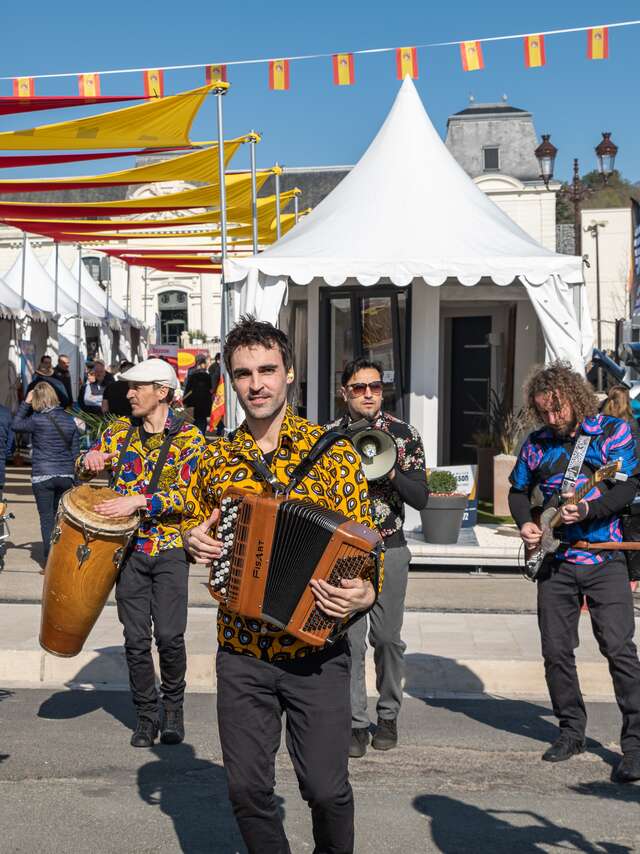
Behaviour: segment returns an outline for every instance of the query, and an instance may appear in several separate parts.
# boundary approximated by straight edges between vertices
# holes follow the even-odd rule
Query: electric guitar
[[[551,497],[550,502],[559,497],[559,505],[532,508],[532,520],[542,529],[542,536],[538,545],[531,547],[525,546],[525,564],[523,568],[524,575],[532,581],[536,579],[547,559],[558,550],[561,544],[559,539],[554,535],[554,530],[562,524],[561,509],[563,504],[576,504],[590,492],[596,484],[608,480],[626,480],[627,476],[620,473],[621,465],[621,459],[607,464],[597,469],[588,481],[584,484],[569,499],[558,495]]]

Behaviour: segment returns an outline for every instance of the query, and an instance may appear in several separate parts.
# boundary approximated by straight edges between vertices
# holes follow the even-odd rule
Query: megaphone
[[[351,441],[361,457],[363,471],[368,481],[375,481],[387,476],[396,464],[398,455],[396,443],[388,433],[372,427],[357,430],[351,437]]]
[[[597,348],[593,348],[592,357],[592,364],[603,369],[619,383],[624,385],[628,385],[624,379],[626,372],[625,367],[617,364],[606,354]]]

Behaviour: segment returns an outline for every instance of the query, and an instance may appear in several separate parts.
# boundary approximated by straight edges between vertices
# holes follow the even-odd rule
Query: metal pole
[[[55,276],[54,280],[55,284],[54,295],[54,313],[57,317],[58,313],[59,282],[59,244],[56,240],[54,243],[55,259]]]
[[[598,349],[602,349],[601,322],[601,300],[600,283],[599,260],[599,225],[597,222],[593,229],[593,234],[595,241],[596,267],[596,290],[597,312],[597,343]]]
[[[230,308],[230,292],[225,282],[224,267],[227,255],[226,187],[225,178],[223,111],[222,99],[227,89],[220,89],[215,91],[217,102],[218,160],[218,167],[220,195],[220,222],[221,244],[221,259],[222,265],[220,282],[221,290],[221,340],[222,345],[230,328],[231,313]],[[230,379],[222,362],[221,369],[224,373],[225,405],[225,426],[228,431],[235,428],[235,409]]]
[[[294,198],[294,210],[295,224],[297,224],[299,220],[299,197],[297,194]]]
[[[581,256],[581,234],[580,211],[580,188],[579,165],[577,157],[574,161],[572,191],[572,198],[574,209],[574,247],[575,255]]]
[[[75,334],[77,350],[78,368],[78,377],[81,378],[83,373],[82,368],[81,337],[81,325],[82,321],[81,314],[82,299],[81,295],[82,279],[82,269],[83,265],[82,256],[82,246],[78,243],[78,283],[77,306],[77,314],[75,328]]]
[[[251,179],[251,196],[252,202],[251,206],[252,228],[253,253],[257,255],[258,249],[258,231],[257,208],[257,192],[256,169],[256,162],[255,147],[257,143],[256,139],[252,137],[250,141],[250,157]]]
[[[203,277],[204,276],[200,275],[200,329],[204,334],[204,294]]]
[[[131,308],[130,301],[131,297],[130,290],[130,271],[131,269],[129,263],[126,264],[127,268],[126,293],[126,310],[128,314],[131,314]]]
[[[27,237],[26,233],[23,233],[22,259],[21,282],[21,300],[22,308],[24,311],[25,301],[25,279],[26,259],[26,255]]]
[[[275,176],[276,213],[276,235],[278,241],[281,237],[281,222],[280,199],[280,170],[278,164],[276,163],[277,170]]]
[[[148,268],[144,266],[144,319],[145,327],[147,324],[147,300],[148,278]]]

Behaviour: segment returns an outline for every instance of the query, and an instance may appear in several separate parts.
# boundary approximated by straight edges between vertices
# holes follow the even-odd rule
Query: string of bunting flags
[[[164,96],[164,73],[171,70],[204,69],[206,84],[225,83],[229,81],[229,66],[264,64],[268,65],[268,87],[274,91],[287,91],[291,85],[291,63],[302,60],[331,58],[333,84],[339,86],[349,86],[355,84],[355,56],[377,53],[393,53],[396,76],[402,80],[405,76],[418,79],[418,50],[457,45],[459,49],[462,68],[465,72],[482,70],[485,66],[483,45],[497,41],[522,40],[525,68],[538,68],[547,63],[546,40],[549,36],[571,33],[586,33],[586,59],[591,60],[604,60],[609,58],[609,31],[614,28],[640,25],[640,19],[593,26],[579,27],[528,34],[495,36],[482,39],[434,43],[410,46],[367,49],[341,53],[305,55],[270,59],[240,60],[208,65],[196,64],[164,67],[153,69],[113,69],[100,72],[64,73],[14,77],[0,77],[0,80],[12,80],[14,97],[20,99],[35,98],[35,81],[42,78],[77,77],[79,97],[100,97],[102,75],[142,72],[144,98],[159,98]]]

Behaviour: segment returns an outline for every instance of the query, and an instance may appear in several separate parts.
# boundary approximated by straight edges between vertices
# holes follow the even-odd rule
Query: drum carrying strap
[[[152,477],[147,488],[147,494],[153,494],[156,490],[169,453],[172,442],[184,423],[182,419],[173,423],[164,440],[159,452]],[[118,463],[111,480],[112,486],[115,487],[124,464],[124,458],[138,425],[131,425],[127,433],[119,454]]]
[[[137,427],[138,426],[132,424],[127,433],[119,454],[117,466],[115,470],[112,470],[111,484],[112,488],[115,488],[124,464],[124,458]]]

